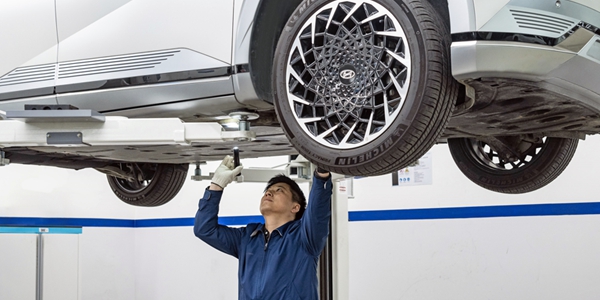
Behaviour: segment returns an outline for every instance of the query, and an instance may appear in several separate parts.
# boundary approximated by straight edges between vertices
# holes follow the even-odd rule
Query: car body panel
[[[487,32],[507,32],[529,34],[537,34],[552,37],[559,37],[573,27],[568,26],[570,21],[573,26],[582,21],[600,27],[600,3],[592,0],[582,0],[574,1],[568,0],[559,2],[550,0],[499,0],[495,1],[485,0],[448,0],[451,25],[451,33],[482,31]],[[561,30],[555,30],[557,26]]]
[[[473,0],[448,0],[448,8],[450,20],[450,34],[465,32],[471,32],[476,30],[475,9]]]
[[[73,105],[80,108],[92,109],[102,113],[142,107],[149,107],[171,103],[191,101],[197,101],[218,96],[232,95],[232,89],[231,76],[225,77],[212,78],[189,81],[170,82],[150,85],[144,85],[128,88],[118,88],[102,90],[92,90],[59,95],[59,103]],[[200,114],[203,112],[188,112],[191,114]],[[132,117],[123,112],[123,116]]]
[[[486,24],[490,21],[490,19],[496,18],[497,14],[511,1],[509,0],[498,0],[494,1],[480,0],[473,0],[473,6],[475,14],[475,28],[478,32]]]
[[[461,4],[465,7],[472,7],[473,17],[457,20],[462,28],[473,31],[462,37],[471,36],[460,40],[461,33],[453,31],[454,40],[451,47],[452,73],[456,79],[468,85],[468,81],[494,78],[548,83],[549,90],[570,91],[575,94],[564,98],[585,98],[585,104],[597,112],[600,101],[600,88],[589,75],[600,73],[600,12],[590,8],[600,6],[591,2],[528,0],[505,0],[489,5],[489,1],[477,0],[450,0]],[[451,19],[456,20],[460,12],[450,9]],[[480,97],[490,97],[494,95],[485,95]]]
[[[57,60],[57,39],[55,14],[53,1],[46,0],[42,1],[26,0],[8,0],[0,2],[0,29],[0,39],[2,43],[0,50],[0,57],[9,59],[0,59],[0,101],[8,98],[25,97],[33,97],[51,93],[54,85],[55,64]],[[29,37],[24,40],[23,36]]]
[[[571,1],[588,7],[593,9],[597,11],[600,11],[600,2],[599,2],[595,0],[569,0]]]
[[[251,37],[251,32],[256,12],[260,1],[256,0],[235,0],[234,16],[235,15],[233,26],[235,30],[233,32],[234,47],[233,48],[233,65],[248,64],[249,62],[249,53]]]
[[[101,14],[81,13],[83,11],[93,11],[97,5],[104,7],[104,1],[92,0],[56,0],[58,32],[60,40],[59,62],[70,61],[170,49],[186,48],[229,64],[231,63],[231,56],[233,13],[233,0],[206,1],[178,0],[169,1],[151,0],[111,1],[114,6],[110,12]]]
[[[272,105],[260,99],[254,89],[253,83],[248,69],[252,31],[254,20],[260,1],[250,0],[252,1],[235,0],[234,16],[238,16],[234,20],[234,34],[233,38],[234,42],[233,50],[233,62],[234,68],[233,83],[234,91],[236,98],[242,105],[250,108],[259,110],[272,109]]]
[[[562,14],[543,10],[520,6],[510,5],[506,5],[501,9],[490,19],[482,26],[478,27],[478,31],[489,32],[506,32],[545,36],[546,37],[557,38],[563,36],[579,23],[579,19]]]
[[[210,73],[216,69],[229,67],[229,65],[213,58],[184,48],[130,54],[97,58],[65,62],[58,63],[57,86],[57,93],[62,93],[84,89],[89,89],[100,88],[107,80],[118,79],[127,79],[136,77],[157,75],[166,76],[166,74],[187,71]],[[84,83],[87,85],[94,84],[97,86],[79,87],[76,85]]]
[[[44,30],[38,30],[39,34],[47,39],[39,39],[38,43],[55,45],[23,66],[1,66],[11,72],[0,78],[0,102],[2,109],[23,109],[23,104],[69,104],[77,107],[109,112],[159,106],[182,102],[200,102],[205,99],[220,98],[235,94],[234,86],[247,106],[259,109],[269,109],[270,105],[258,99],[253,89],[251,80],[247,74],[233,75],[237,70],[232,67],[234,38],[239,48],[238,61],[248,63],[249,34],[258,1],[209,1],[180,0],[168,2],[160,1],[112,0],[108,1],[88,0],[77,1],[65,0],[56,0],[56,13],[54,2],[47,0],[33,9],[33,1],[24,4],[11,1],[1,3],[7,8],[3,12],[17,11],[22,14],[33,10],[32,18],[46,20],[41,24]],[[209,108],[205,114],[201,111],[175,114],[188,118],[193,115],[208,116],[226,112],[215,108],[215,102],[208,104],[183,104],[188,106]],[[31,40],[17,37],[24,36],[38,37],[29,32],[14,31],[16,41],[14,49],[31,48]],[[239,102],[223,106],[233,110],[243,108]],[[14,83],[15,78],[22,78],[23,84],[2,85],[2,81]],[[30,77],[36,78],[44,77],[45,81],[30,83]],[[234,25],[246,34],[233,35]],[[15,53],[4,53],[8,57],[17,57]],[[35,24],[32,19],[22,18],[27,22]],[[55,46],[58,38],[61,47]],[[37,15],[46,14],[44,19]],[[22,77],[25,72],[29,77]]]
[[[233,93],[229,71],[222,72],[231,65],[233,1],[135,1],[112,1],[106,7],[101,1],[93,0],[79,1],[57,0],[58,31],[60,44],[57,85],[58,102],[101,111],[115,110],[225,95]],[[197,80],[193,83],[162,83],[162,81],[178,81],[194,75],[185,73],[181,75],[176,73],[186,71],[224,76],[218,80]],[[98,91],[108,80],[122,79],[126,84],[104,91]],[[158,83],[153,87],[126,88],[133,80],[143,83]],[[105,8],[100,13],[94,12],[96,7]],[[81,15],[80,11],[93,12]],[[90,92],[77,93],[83,89]]]
[[[574,56],[575,54],[569,51],[548,46],[529,44],[524,45],[516,42],[488,41],[467,41],[453,43],[452,48],[453,75],[459,80],[484,77],[497,77],[518,78],[526,80],[534,80],[549,73]],[[498,60],[502,60],[503,64],[498,64]]]
[[[600,106],[600,87],[598,77],[594,74],[600,74],[600,59],[582,55],[578,55],[563,64],[561,67],[554,70],[548,76],[549,79],[547,81],[564,88],[563,94],[572,94],[574,98],[597,110]],[[594,46],[597,50],[600,49],[600,38],[590,42],[588,46]],[[583,53],[586,49],[584,47]]]
[[[3,42],[0,52],[1,57],[9,58],[11,59],[3,59],[0,63],[0,77],[19,67],[24,67],[36,65],[43,65],[55,63],[57,59],[57,37],[56,33],[54,5],[53,1],[19,0],[5,0],[0,2],[0,25],[3,29],[0,33],[0,38]],[[30,37],[26,39],[22,38],[24,36]]]

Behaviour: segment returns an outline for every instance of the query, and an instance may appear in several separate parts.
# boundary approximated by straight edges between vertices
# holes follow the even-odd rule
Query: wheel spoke
[[[329,135],[334,131],[339,128],[340,125],[339,124],[330,128],[326,131],[322,133],[317,136],[318,139],[325,139],[323,138]]]
[[[300,76],[301,75],[297,74],[296,70],[292,68],[288,68],[289,72],[289,74],[295,78],[301,85],[305,86],[305,84],[303,80]]]
[[[373,120],[374,114],[374,110],[372,110],[368,120],[366,132],[365,137],[365,141],[368,142],[369,142],[369,137],[371,136],[370,132],[371,132]]]
[[[314,15],[311,19],[307,24],[311,27],[311,45],[314,45],[315,41],[315,26],[317,15]]]
[[[313,103],[311,103],[304,99],[298,97],[294,95],[290,95],[290,98],[292,101],[300,103],[304,105],[309,105],[309,106]]]
[[[372,21],[378,18],[385,16],[387,14],[384,12],[380,11],[366,18],[360,22],[361,25]]]
[[[328,20],[325,28],[325,32],[327,32],[331,23],[333,19],[333,17],[336,12],[336,10],[338,6],[332,4],[327,6],[326,5],[326,9],[330,6],[331,6],[331,12],[330,12]]]
[[[147,188],[150,184],[153,178],[156,171],[156,166],[152,165],[142,165],[135,163],[129,163],[125,164],[119,164],[118,167],[126,175],[127,179],[123,178],[116,178],[114,182],[118,185],[120,189],[131,193],[135,193],[140,192]]]
[[[404,38],[404,34],[402,32],[394,31],[375,31],[374,33],[381,36],[388,36],[395,37]]]
[[[521,138],[515,143],[514,137],[510,137],[506,140],[513,143],[507,142],[506,143],[517,146],[510,147],[506,146],[504,150],[506,153],[501,154],[495,150],[485,142],[472,139],[468,139],[472,145],[471,150],[474,157],[483,164],[494,170],[507,171],[515,171],[524,167],[525,167],[533,162],[541,149],[546,146],[545,140],[540,143],[532,143],[527,137]],[[502,141],[502,138],[495,138]]]
[[[352,17],[352,16],[356,11],[359,8],[363,5],[355,4],[347,14],[343,20],[342,23],[345,23],[348,19]]]
[[[406,66],[410,65],[410,58],[404,58],[400,56],[394,52],[388,49],[385,49],[386,53],[393,57],[396,61],[398,61],[401,65]]]
[[[302,60],[303,64],[307,65],[306,64],[306,60],[304,56],[304,50],[303,50],[299,39],[295,39],[295,40],[292,46],[292,52],[291,50],[292,54],[294,50],[297,50]]]
[[[352,136],[356,127],[358,123],[359,122],[355,122],[348,132],[346,134],[340,143],[341,144],[346,144],[350,136]]]
[[[403,102],[404,99],[406,94],[407,94],[407,87],[405,83],[405,85],[401,85],[397,80],[393,73],[392,74],[391,70],[388,70],[388,72],[395,87],[398,92],[402,102]]]
[[[304,123],[304,124],[316,122],[320,121],[324,118],[318,117],[314,118],[304,118],[300,119],[300,122]]]

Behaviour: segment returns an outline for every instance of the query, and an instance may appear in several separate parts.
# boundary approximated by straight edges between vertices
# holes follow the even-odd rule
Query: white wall
[[[0,168],[0,188],[2,192],[2,201],[0,201],[0,216],[41,217],[62,217],[95,218],[129,219],[134,216],[135,208],[123,203],[116,198],[108,186],[106,176],[92,169],[85,169],[77,171],[57,168],[12,164]]]
[[[350,299],[590,299],[596,299],[600,291],[595,283],[600,282],[598,251],[600,247],[600,215],[581,215],[577,216],[555,216],[424,220],[395,220],[350,222]],[[235,259],[210,248],[194,237],[191,226],[138,228],[122,227],[84,227],[79,242],[81,299],[231,299],[237,296],[237,263]],[[522,195],[504,195],[485,190],[468,181],[455,166],[445,144],[433,147],[433,186],[391,187],[391,175],[354,180],[354,199],[349,199],[349,211],[557,203],[600,202],[596,171],[600,166],[595,154],[600,147],[600,138],[592,137],[582,142],[571,164],[559,178],[541,190]],[[0,217],[37,217],[135,219],[192,218],[207,182],[188,181],[176,198],[164,206],[153,208],[136,208],[122,203],[112,195],[104,175],[92,170],[75,171],[31,166],[11,165],[0,169]],[[265,184],[248,183],[234,184],[228,187],[221,206],[221,216],[258,215],[258,201]],[[247,166],[274,166],[286,162],[286,157],[241,161]],[[218,162],[202,167],[205,174],[215,169]],[[0,255],[5,247],[0,244]]]
[[[77,171],[55,168],[20,165],[0,166],[0,188],[2,192],[0,203],[0,217],[65,218],[133,219],[136,209],[121,202],[112,194],[105,176],[95,170],[87,169]],[[130,300],[135,298],[134,274],[135,233],[133,228],[84,227],[79,240],[79,293],[82,299],[93,299]],[[0,256],[4,248],[8,245],[0,245]]]
[[[452,220],[351,223],[350,262],[350,299],[599,299],[600,261],[597,256],[600,250],[600,234],[597,229],[600,225],[600,216],[576,216],[512,218],[462,219]]]
[[[547,216],[523,217],[355,222],[350,222],[350,299],[597,299],[600,294],[600,260],[597,255],[600,250],[600,215],[578,215],[574,216]],[[554,203],[600,202],[600,186],[597,179],[600,166],[596,153],[600,147],[600,137],[594,136],[580,143],[576,155],[561,176],[544,188],[527,194],[507,195],[488,191],[473,184],[455,166],[446,145],[438,145],[433,148],[433,186],[391,187],[391,177],[355,179],[355,199],[349,199],[349,211],[510,205]]]
[[[82,300],[94,300],[98,299],[125,300],[135,299],[135,285],[136,259],[138,255],[136,247],[136,233],[134,228],[112,228],[84,227],[80,239],[80,295]]]
[[[135,265],[136,299],[211,299],[228,300],[237,298],[237,259],[213,249],[196,238],[191,227],[168,227],[166,228],[144,228],[136,229],[136,250]]]

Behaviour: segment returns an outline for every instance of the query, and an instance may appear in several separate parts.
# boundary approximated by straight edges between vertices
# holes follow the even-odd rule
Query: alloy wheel
[[[296,37],[288,58],[286,77],[288,98],[289,103],[293,110],[295,119],[303,130],[313,139],[320,144],[335,149],[351,149],[360,147],[375,139],[391,126],[401,110],[408,92],[411,73],[411,57],[405,33],[399,23],[388,9],[374,1],[334,1],[318,9],[304,24]]]

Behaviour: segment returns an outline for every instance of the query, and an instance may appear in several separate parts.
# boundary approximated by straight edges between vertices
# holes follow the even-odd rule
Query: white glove
[[[228,155],[223,160],[219,167],[215,171],[212,179],[212,183],[216,184],[222,188],[224,188],[235,179],[236,176],[240,173],[243,168],[242,164],[234,169],[234,161],[233,157]]]

